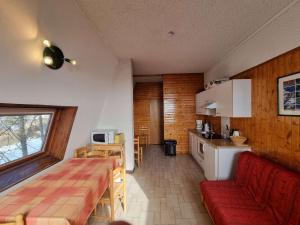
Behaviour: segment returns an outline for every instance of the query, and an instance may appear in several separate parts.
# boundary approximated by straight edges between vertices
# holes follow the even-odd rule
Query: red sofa
[[[212,219],[216,225],[300,225],[300,178],[299,174],[290,171],[280,166],[265,159],[259,157],[250,152],[242,152],[239,156],[236,172],[233,180],[223,181],[204,181],[200,183],[200,187],[203,201]]]

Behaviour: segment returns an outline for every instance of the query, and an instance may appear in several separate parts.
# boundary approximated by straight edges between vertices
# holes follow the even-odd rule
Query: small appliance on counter
[[[91,143],[94,144],[114,144],[115,142],[115,135],[118,134],[118,130],[114,129],[100,129],[98,130],[94,130],[91,135]]]
[[[202,133],[202,136],[207,139],[218,139],[222,138],[221,135],[216,134],[213,130],[213,125],[208,122],[205,122],[201,133]]]
[[[196,128],[198,131],[202,131],[203,127],[203,123],[202,120],[196,120]]]
[[[117,144],[121,144],[125,142],[125,140],[124,133],[118,133],[120,134],[116,134],[114,139],[114,143]]]
[[[210,133],[211,129],[210,128],[210,124],[207,122],[205,122],[204,126],[203,133],[207,134]]]
[[[239,131],[235,129],[231,129],[230,132],[230,136],[240,136],[240,132]]]
[[[230,130],[228,125],[226,125],[224,130],[222,134],[222,135],[224,139],[229,139],[230,137]]]

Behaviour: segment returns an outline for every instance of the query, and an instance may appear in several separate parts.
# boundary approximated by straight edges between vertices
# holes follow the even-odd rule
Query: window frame
[[[51,127],[48,132],[47,140],[45,144],[45,151],[30,155],[28,157],[6,164],[6,166],[0,167],[0,193],[13,186],[54,165],[58,163],[64,159],[70,136],[75,119],[77,114],[78,106],[69,106],[39,105],[28,105],[24,104],[4,103],[0,103],[0,109],[7,108],[14,110],[17,108],[27,109],[34,108],[44,111],[50,109],[55,111],[52,121]]]
[[[0,116],[15,116],[28,115],[51,114],[51,116],[48,127],[47,128],[46,135],[43,144],[42,149],[37,152],[6,163],[1,165],[0,166],[0,172],[16,166],[25,162],[33,160],[39,157],[44,156],[48,154],[48,148],[47,150],[48,143],[48,139],[50,135],[53,124],[56,114],[57,110],[55,108],[51,108],[21,107],[0,107]]]
[[[35,153],[26,156],[6,163],[2,165],[0,165],[0,172],[4,170],[8,169],[17,165],[34,159],[40,156],[42,156],[48,153],[47,150],[47,144],[49,136],[49,134],[53,125],[54,118],[56,114],[56,110],[55,109],[47,108],[25,108],[19,107],[21,108],[7,107],[0,107],[0,116],[15,116],[28,115],[51,114],[51,116],[47,130],[45,139],[41,150]]]

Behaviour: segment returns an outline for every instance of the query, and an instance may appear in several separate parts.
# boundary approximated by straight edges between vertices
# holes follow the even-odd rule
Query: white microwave
[[[92,132],[91,137],[91,143],[94,144],[114,144],[115,140],[115,135],[117,134],[117,130],[110,130],[107,129],[103,130],[97,130]]]

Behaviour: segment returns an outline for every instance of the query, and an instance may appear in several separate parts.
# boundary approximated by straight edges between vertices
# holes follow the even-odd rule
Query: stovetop
[[[211,134],[213,133],[203,133],[199,130],[195,129],[196,130],[192,130],[200,136],[206,139],[225,139],[219,134],[215,133]]]
[[[202,134],[202,137],[208,139],[223,139],[223,137],[221,135],[217,134]]]
[[[206,134],[198,132],[198,134],[200,134],[203,138],[208,139],[223,139],[223,137],[221,135],[217,134],[212,134],[210,133]]]

